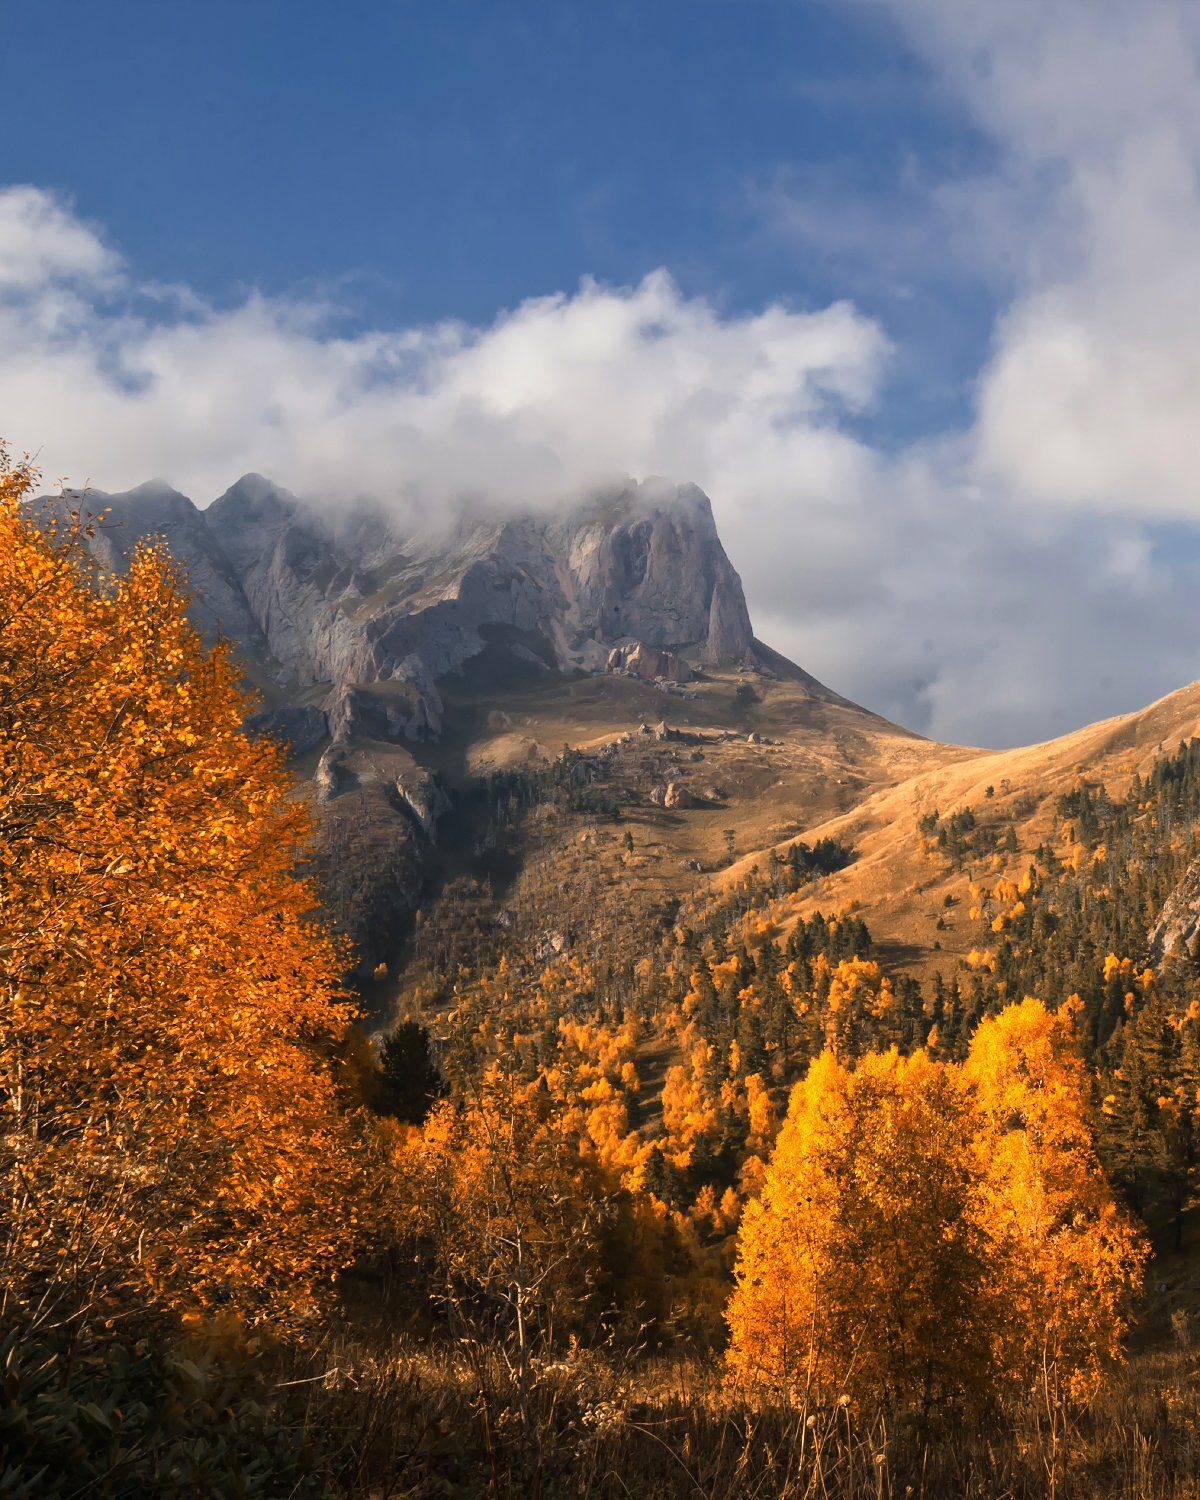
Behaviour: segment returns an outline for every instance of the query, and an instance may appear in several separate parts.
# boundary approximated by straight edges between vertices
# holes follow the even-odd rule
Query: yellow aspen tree
[[[5,1179],[6,1301],[53,1286],[81,1297],[105,1287],[187,1305],[231,1304],[250,1313],[302,1313],[352,1253],[364,1213],[356,1123],[341,1107],[333,1057],[350,1015],[338,1001],[342,954],[314,917],[315,894],[295,870],[309,833],[306,811],[293,795],[281,747],[244,733],[247,697],[225,647],[207,649],[188,622],[181,579],[163,550],[142,546],[120,580],[99,573],[86,555],[77,516],[53,521],[22,503],[31,476],[12,473],[0,486],[0,1160]]]
[[[727,1310],[730,1366],[738,1376],[800,1398],[828,1403],[844,1395],[856,1403],[882,1401],[923,1408],[945,1402],[978,1403],[985,1390],[989,1343],[979,1299],[986,1250],[982,1187],[974,1152],[976,1112],[957,1070],[940,1065],[921,1052],[904,1058],[895,1051],[865,1056],[852,1072],[826,1051],[794,1090],[759,1199],[747,1205],[739,1235],[735,1290]]]
[[[578,1326],[593,1296],[600,1270],[600,1251],[611,1189],[589,1144],[564,1128],[563,1109],[541,1079],[521,1082],[499,1065],[491,1065],[465,1102],[437,1104],[422,1129],[402,1136],[393,1157],[399,1181],[412,1206],[411,1224],[431,1256],[431,1286],[444,1309],[476,1333],[509,1345],[523,1372],[535,1348]]]
[[[976,1097],[984,1122],[983,1153],[989,1197],[988,1225],[1005,1317],[996,1330],[995,1368],[1016,1384],[1042,1383],[1050,1398],[1087,1399],[1095,1390],[1106,1367],[1118,1357],[1145,1256],[1144,1238],[1114,1200],[1093,1145],[1091,1083],[1072,1029],[1073,1006],[1051,1011],[1038,999],[1027,998],[981,1024],[972,1041],[963,1072]]]

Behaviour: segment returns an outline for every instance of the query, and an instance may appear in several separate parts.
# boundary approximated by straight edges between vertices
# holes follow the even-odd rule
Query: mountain
[[[729,862],[727,823],[738,824],[737,848],[760,846],[847,808],[867,790],[953,755],[849,703],[755,639],[740,580],[720,541],[709,500],[697,487],[654,480],[613,489],[548,514],[458,514],[410,524],[370,506],[320,511],[262,477],[247,474],[204,510],[160,480],[121,494],[72,495],[43,505],[83,507],[100,516],[90,547],[104,567],[118,569],[139,540],[161,536],[186,573],[198,626],[233,641],[263,702],[253,725],[285,738],[321,812],[330,899],[368,959],[386,954],[423,890],[465,867],[478,877],[487,861],[464,853],[486,844],[488,812],[473,800],[482,776],[527,776],[557,760],[564,748],[609,756],[626,810],[659,828],[665,855],[661,868],[630,880],[629,900],[654,900]]]
[[[324,686],[318,705],[331,738],[433,739],[440,733],[441,704],[435,682],[503,636],[509,652],[562,672],[617,669],[679,682],[704,666],[754,665],[755,644],[740,581],[721,546],[708,499],[698,488],[652,481],[615,490],[553,515],[463,516],[410,527],[367,507],[323,514],[256,474],[246,475],[205,510],[158,480],[122,494],[87,495],[88,507],[106,512],[94,548],[105,564],[116,565],[146,535],[161,535],[188,573],[198,624],[234,640],[272,703],[289,708]]]
[[[618,1349],[625,1296],[632,1339],[716,1343],[737,1254],[789,1165],[781,1123],[795,1098],[815,1120],[828,1079],[861,1077],[871,1089],[828,1096],[838,1121],[855,1102],[850,1157],[886,1190],[885,1216],[908,1212],[894,1185],[925,1181],[934,1144],[963,1135],[981,1196],[1030,1156],[1018,1131],[1067,1108],[1070,1159],[1088,1161],[1069,1231],[1090,1237],[1046,1264],[1080,1266],[1088,1330],[1114,1260],[1118,1219],[1100,1168],[1144,1219],[1159,1249],[1137,1335],[1178,1344],[1182,1371],[1196,1303],[1194,1257],[1170,1256],[1193,1236],[1200,1022],[1200,686],[1044,744],[999,752],[930,743],[841,698],[757,641],[705,497],[690,488],[632,487],[554,516],[460,517],[416,530],[367,509],[325,521],[265,480],[249,475],[206,511],[158,482],[113,498],[91,544],[102,565],[118,569],[139,537],[161,536],[188,569],[198,624],[233,639],[267,700],[254,723],[291,739],[298,791],[318,810],[316,864],[326,913],[357,945],[357,992],[380,1046],[347,1044],[338,1074],[368,1109],[416,1124],[439,1091],[446,1095],[426,1132],[386,1128],[379,1141],[404,1155],[371,1155],[371,1187],[397,1179],[404,1238],[355,1268],[355,1295],[375,1345],[390,1316],[440,1337],[426,1288],[462,1284],[480,1308],[479,1347],[504,1335],[486,1297],[515,1283],[498,1275],[493,1224],[521,1201],[551,1205],[545,1224],[595,1221],[597,1241],[551,1243],[554,1268],[572,1267],[561,1307]],[[880,1175],[878,1079],[916,1079],[894,1108]],[[180,931],[172,915],[161,988],[173,996]],[[952,1243],[962,1199],[953,1196],[928,1243]],[[1025,1242],[987,1262],[1019,1267],[1022,1296],[1031,1288]],[[924,1111],[929,1079],[957,1103],[945,1114]],[[1047,1359],[1040,1317],[1030,1335],[1031,1372]],[[122,1100],[126,1052],[117,1049],[114,1097]],[[978,1304],[990,1317],[996,1288],[989,1272]],[[589,1353],[597,1397],[613,1389]],[[995,1073],[949,1071],[964,1055]],[[134,995],[146,984],[138,929]],[[123,882],[136,864],[102,861]],[[860,1254],[843,1286],[854,1301]],[[151,850],[157,901],[164,866]],[[982,1145],[1003,1168],[984,1174]],[[414,1266],[400,1279],[371,1267]],[[976,1140],[973,1118],[996,1122]]]
[[[1063,804],[1085,786],[1106,800],[1119,800],[1183,744],[1200,738],[1200,681],[1180,689],[1142,709],[1094,723],[1047,742],[1001,751],[968,749],[865,795],[855,806],[810,826],[808,839],[829,838],[856,848],[855,862],[789,902],[785,920],[794,921],[821,907],[867,911],[874,936],[894,968],[926,981],[938,971],[948,973],[996,938],[971,917],[970,887],[993,886],[1003,878],[1016,879],[1047,850],[1068,859],[1080,836]],[[1180,886],[1150,930],[1146,950],[1130,956],[1152,960],[1193,941],[1200,928],[1200,864]],[[730,867],[722,878],[733,881],[770,855],[761,847]]]
[[[624,897],[636,907],[692,889],[697,875],[728,886],[803,838],[855,849],[855,860],[788,898],[782,919],[796,921],[823,907],[868,911],[878,944],[893,968],[924,980],[979,948],[978,926],[965,919],[965,884],[1011,876],[1060,838],[1060,799],[1090,781],[1116,797],[1181,741],[1200,735],[1200,686],[1044,744],[998,752],[930,743],[843,699],[755,639],[739,577],[721,545],[709,500],[696,486],[634,482],[546,514],[454,514],[410,524],[372,507],[315,509],[261,476],[248,474],[204,510],[160,480],[120,493],[42,502],[104,512],[90,546],[104,566],[118,568],[139,540],[160,535],[186,571],[198,625],[234,641],[264,701],[254,723],[289,740],[298,769],[310,774],[338,881],[355,885],[351,926],[372,954],[389,946],[366,933],[397,930],[431,878],[487,864],[461,855],[486,841],[471,800],[482,777],[535,775],[563,752],[601,757],[627,823],[652,837],[662,857],[626,871]],[[1200,865],[1170,903],[1150,941],[1153,953],[1193,944],[1200,925]],[[539,831],[540,854],[551,859],[564,828]]]

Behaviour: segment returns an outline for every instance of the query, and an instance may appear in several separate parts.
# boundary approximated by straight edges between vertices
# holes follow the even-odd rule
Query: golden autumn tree
[[[421,1130],[401,1136],[395,1159],[408,1188],[415,1227],[424,1233],[444,1304],[471,1324],[509,1338],[523,1365],[535,1347],[579,1323],[597,1256],[604,1192],[595,1158],[562,1128],[562,1112],[542,1080],[522,1081],[498,1065],[491,1065],[463,1104],[439,1103]]]
[[[963,1070],[983,1115],[992,1264],[1000,1270],[1005,1317],[996,1330],[994,1365],[1016,1383],[1042,1382],[1052,1398],[1084,1399],[1094,1391],[1106,1366],[1118,1357],[1145,1254],[1142,1236],[1117,1204],[1097,1158],[1093,1142],[1091,1083],[1073,1032],[1071,1006],[1052,1012],[1039,1000],[1027,998],[979,1025]]]
[[[927,1055],[867,1054],[852,1072],[826,1052],[796,1088],[758,1201],[748,1205],[739,1235],[737,1285],[728,1309],[731,1366],[744,1377],[825,1400],[844,1392],[858,1402],[895,1401],[911,1409],[947,1399],[971,1409],[1037,1385],[1052,1402],[1087,1399],[1119,1352],[1144,1254],[1140,1236],[1116,1204],[1093,1147],[1088,1077],[1072,1033],[1069,1010],[1051,1013],[1037,1000],[1027,1000],[982,1023],[963,1066],[932,1061]]]
[[[739,1235],[735,1290],[728,1307],[730,1365],[739,1376],[813,1401],[885,1401],[924,1407],[951,1399],[975,1403],[985,1385],[989,1345],[979,1306],[986,1250],[983,1188],[975,1157],[975,1107],[956,1070],[943,1067],[921,1052],[905,1058],[894,1051],[866,1056],[852,1071],[826,1051],[795,1088],[760,1197],[747,1206]]]
[[[630,1334],[664,1321],[700,1322],[701,1294],[691,1247],[677,1219],[649,1195],[625,1190],[619,1165],[607,1160],[574,1110],[548,1086],[546,1078],[520,1079],[503,1064],[491,1064],[458,1100],[437,1103],[422,1127],[391,1128],[392,1193],[401,1245],[422,1289],[449,1324],[470,1339],[501,1348],[522,1380],[530,1375],[533,1356],[570,1338],[620,1330]]]
[[[141,547],[121,579],[101,575],[87,558],[80,518],[22,505],[32,477],[9,469],[0,486],[0,1103],[3,1109],[5,1304],[52,1289],[84,1299],[100,1288],[171,1302],[227,1303],[249,1312],[301,1311],[350,1255],[360,1225],[354,1124],[341,1107],[331,1056],[347,1022],[337,996],[342,957],[313,914],[315,894],[294,870],[309,831],[304,809],[292,798],[281,748],[243,732],[248,703],[226,649],[205,647],[189,623],[180,578],[161,549]]]

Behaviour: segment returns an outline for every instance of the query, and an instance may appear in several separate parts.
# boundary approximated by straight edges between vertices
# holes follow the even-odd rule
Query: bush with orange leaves
[[[1141,1236],[1117,1207],[1095,1155],[1089,1123],[1087,1074],[1075,1046],[1069,1014],[1028,999],[980,1026],[963,1066],[934,1061],[925,1052],[869,1054],[852,1070],[825,1052],[797,1086],[758,1201],[748,1205],[739,1237],[736,1289],[727,1310],[732,1371],[752,1383],[770,1385],[794,1398],[979,1412],[1008,1394],[1038,1386],[1054,1401],[1087,1399],[1119,1351],[1144,1256]]]
[[[503,1350],[515,1370],[528,1375],[531,1359],[575,1337],[638,1336],[649,1327],[694,1316],[693,1304],[705,1289],[691,1285],[697,1269],[677,1222],[649,1195],[629,1193],[569,1106],[555,1096],[544,1077],[520,1081],[503,1065],[491,1064],[462,1100],[438,1103],[422,1127],[396,1127],[390,1132],[394,1199],[399,1208],[401,1258],[415,1267],[415,1281],[452,1330]]]
[[[303,1314],[351,1256],[365,1213],[356,1123],[340,1101],[334,1055],[348,1019],[338,997],[342,955],[313,915],[315,894],[294,869],[309,833],[305,810],[291,797],[282,748],[243,731],[248,701],[225,648],[207,649],[188,623],[180,579],[162,550],[141,546],[120,580],[101,574],[87,557],[80,518],[23,505],[32,475],[0,464],[0,743],[0,1170],[4,1183],[2,1296],[4,1307],[58,1293],[79,1305],[116,1296],[194,1308],[220,1303],[251,1316]]]

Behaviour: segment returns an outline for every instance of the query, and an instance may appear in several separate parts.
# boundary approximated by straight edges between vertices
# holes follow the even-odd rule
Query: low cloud
[[[977,377],[970,422],[895,453],[875,448],[861,435],[885,398],[892,351],[885,328],[845,301],[812,313],[777,305],[737,316],[685,293],[662,271],[629,288],[584,282],[575,292],[531,300],[482,328],[453,323],[344,336],[322,306],[254,297],[228,309],[139,286],[134,272],[64,204],[29,187],[0,194],[0,412],[10,441],[39,449],[45,470],[115,489],[159,474],[204,502],[252,467],[330,503],[361,493],[428,508],[467,494],[501,504],[550,505],[618,472],[696,480],[711,494],[727,549],[742,573],[759,633],[845,694],[935,737],[1001,745],[1044,737],[1141,704],[1196,677],[1200,653],[1200,497],[1194,448],[1200,378],[1200,12],[1179,0],[977,0],[857,0],[925,58],[936,85],[993,144],[991,175],[906,184],[886,275],[902,281],[907,252],[929,288],[939,272],[988,284],[997,303],[993,341]],[[877,218],[849,203],[834,222],[775,197],[769,208],[791,233],[825,237],[829,256],[868,259]]]
[[[0,195],[0,287],[6,246],[16,247],[9,295],[0,304],[0,408],[15,440],[38,446],[47,469],[115,489],[158,474],[202,500],[214,496],[236,474],[253,467],[318,500],[334,501],[361,493],[421,506],[469,496],[502,504],[548,505],[619,473],[683,475],[704,484],[726,474],[739,450],[751,464],[765,443],[811,483],[823,483],[856,447],[839,423],[873,401],[889,346],[879,327],[843,302],[812,314],[775,305],[749,316],[724,317],[707,300],[683,296],[666,271],[657,271],[633,287],[607,287],[586,279],[575,293],[531,299],[482,328],[453,323],[342,336],[329,309],[311,303],[252,297],[232,308],[213,308],[176,292],[167,303],[140,287],[94,234],[48,195],[23,187]],[[28,249],[45,232],[49,250],[39,272]]]

